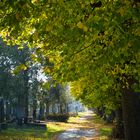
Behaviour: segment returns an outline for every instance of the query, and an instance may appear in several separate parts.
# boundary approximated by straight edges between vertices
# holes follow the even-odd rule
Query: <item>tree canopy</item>
[[[26,43],[31,47],[36,47],[37,49],[36,54],[45,57],[55,64],[53,70],[57,79],[62,79],[65,81],[76,81],[80,79],[90,84],[86,87],[90,94],[92,90],[99,90],[103,92],[110,88],[113,89],[120,87],[118,85],[114,86],[119,79],[123,84],[123,88],[129,86],[125,75],[139,79],[139,60],[140,56],[139,49],[140,32],[139,23],[139,2],[133,0],[129,1],[121,1],[117,0],[111,1],[106,0],[102,1],[92,1],[88,0],[84,1],[55,1],[38,0],[26,1],[10,1],[6,0],[0,2],[1,6],[0,7],[0,22],[1,36],[10,44],[16,43],[21,46]],[[52,66],[47,66],[44,70],[52,73]],[[134,88],[138,90],[138,87]]]

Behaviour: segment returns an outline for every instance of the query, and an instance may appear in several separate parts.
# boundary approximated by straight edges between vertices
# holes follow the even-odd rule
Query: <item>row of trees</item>
[[[140,74],[139,65],[140,55],[139,50],[140,30],[139,25],[140,3],[136,0],[127,0],[123,1],[117,0],[110,0],[112,1],[104,0],[100,1],[96,0],[88,0],[82,1],[80,0],[62,1],[33,0],[29,1],[10,1],[6,0],[0,2],[0,25],[1,35],[9,44],[11,43],[20,45],[27,42],[29,46],[37,49],[37,55],[43,57],[42,62],[45,63],[47,58],[56,64],[52,67],[45,66],[44,71],[52,74],[55,79],[63,81],[71,81],[73,86],[75,96],[88,106],[95,107],[104,112],[108,113],[113,110],[122,110],[123,117],[122,117],[121,121],[124,127],[125,139],[128,140],[137,140],[140,136],[139,129],[140,131],[140,103],[139,84]]]
[[[36,119],[44,119],[51,113],[63,114],[68,112],[67,107],[70,100],[71,99],[72,100],[71,96],[66,94],[68,86],[66,85],[61,85],[52,80],[53,79],[48,76],[47,78],[42,72],[41,74],[42,65],[41,63],[33,61],[32,58],[34,55],[35,50],[31,49],[30,50],[27,46],[23,46],[25,47],[20,49],[16,46],[8,46],[1,39],[0,42],[0,123],[11,120],[16,118],[18,119],[18,123],[21,124],[23,118],[24,118],[24,122],[27,123],[29,117],[33,117],[34,121]],[[55,107],[58,106],[59,104],[59,108]],[[69,97],[69,102],[68,100]]]

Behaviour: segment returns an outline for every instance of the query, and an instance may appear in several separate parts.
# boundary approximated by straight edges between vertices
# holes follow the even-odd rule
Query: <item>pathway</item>
[[[94,140],[94,138],[93,137],[97,135],[97,133],[93,125],[92,121],[93,117],[93,113],[91,112],[87,112],[85,115],[80,118],[77,119],[76,122],[74,122],[72,126],[64,132],[60,134],[57,138],[57,140]],[[70,123],[72,123],[71,121]]]

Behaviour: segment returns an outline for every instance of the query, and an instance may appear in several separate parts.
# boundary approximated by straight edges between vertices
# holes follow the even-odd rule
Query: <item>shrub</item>
[[[52,120],[62,122],[67,122],[69,118],[69,114],[51,114],[47,116],[48,121],[49,120]]]
[[[75,117],[78,116],[78,113],[69,113],[70,118],[71,117]]]

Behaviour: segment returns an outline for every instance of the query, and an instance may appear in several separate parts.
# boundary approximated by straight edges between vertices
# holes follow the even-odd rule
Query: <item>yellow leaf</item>
[[[87,26],[85,26],[82,22],[78,22],[77,25],[78,28],[83,29],[86,33],[88,30]]]
[[[27,67],[23,64],[21,64],[19,68],[22,70],[27,70]]]
[[[121,15],[122,17],[124,15],[125,11],[125,10],[122,6],[119,10],[119,12]]]
[[[89,29],[85,26],[84,25],[83,29],[86,33],[88,30]]]
[[[140,36],[140,28],[136,28],[133,32],[135,35]]]
[[[14,74],[18,74],[20,71],[27,70],[27,67],[23,64],[22,64],[18,66],[12,71]]]
[[[81,22],[78,22],[77,25],[78,28],[82,29],[84,26],[85,25]]]
[[[38,31],[35,31],[33,35],[34,40],[37,40],[39,35]]]

